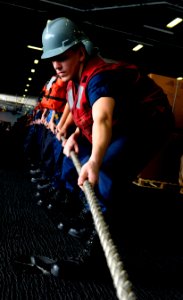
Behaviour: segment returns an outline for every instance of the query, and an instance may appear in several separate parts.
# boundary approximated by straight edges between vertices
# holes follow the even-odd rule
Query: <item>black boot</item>
[[[50,182],[50,179],[48,178],[44,175],[43,175],[39,177],[32,177],[31,180],[32,183],[37,183],[42,184],[40,185],[46,184]]]
[[[112,282],[111,277],[104,254],[103,249],[102,249],[98,235],[95,229],[93,229],[83,245],[84,246],[77,258],[71,257],[66,260],[58,262],[56,269],[56,273],[60,278],[79,279],[77,278],[84,279],[93,279],[105,282]]]
[[[92,216],[91,212],[87,210],[84,208],[79,215],[79,216],[72,220],[71,225],[68,231],[68,234],[72,236],[80,239],[84,239],[88,237],[94,229],[93,219]]]
[[[35,169],[32,169],[29,171],[30,175],[41,175],[42,174],[42,170],[39,168]]]
[[[52,212],[56,210],[57,212],[60,208],[61,210],[64,203],[66,205],[68,202],[68,200],[66,196],[66,191],[64,190],[60,191],[62,190],[56,190],[52,195],[48,197],[46,202],[47,202],[46,208],[50,211],[52,211]]]
[[[55,187],[51,186],[50,188],[39,191],[36,192],[35,195],[37,205],[47,207],[47,206],[50,202],[50,200],[49,200],[54,194],[55,192],[56,194],[57,189]]]
[[[69,257],[64,260],[59,260],[54,258],[50,258],[45,256],[33,256],[35,255],[27,256],[28,255],[17,257],[13,262],[14,270],[20,274],[42,274],[46,276],[50,275],[64,279],[92,279],[102,281],[111,280],[111,278],[100,242],[96,231],[93,230],[83,246],[81,251],[77,257]]]
[[[73,207],[72,210],[72,215],[70,210],[69,216],[68,213],[63,216],[63,217],[57,225],[57,227],[58,229],[66,231],[68,234],[76,238],[82,239],[83,240],[87,239],[90,235],[94,228],[93,219],[91,213],[85,208],[79,210],[75,210],[73,213]]]
[[[43,184],[39,183],[37,185],[37,190],[40,191],[46,190],[52,187],[52,183],[48,181],[47,182]]]
[[[77,195],[68,191],[63,189],[63,190],[56,192],[53,196],[48,199],[47,200],[46,205],[47,206],[43,205],[48,215],[52,220],[55,225],[56,225],[58,229],[66,231],[70,228],[70,220],[74,218],[77,214],[78,215],[81,210],[81,206],[78,202]]]
[[[80,199],[77,193],[68,191],[66,191],[65,206],[60,209],[60,211],[63,213],[56,219],[58,220],[57,224],[57,228],[61,230],[62,229],[63,231],[63,229],[68,232],[68,231],[75,220],[77,220],[80,215],[83,208],[83,204]]]

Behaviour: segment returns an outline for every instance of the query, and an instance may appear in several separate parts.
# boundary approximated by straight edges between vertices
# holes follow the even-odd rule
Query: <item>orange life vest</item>
[[[67,83],[63,82],[59,77],[55,76],[53,76],[49,81],[43,88],[43,96],[41,101],[41,105],[43,108],[47,108],[51,110],[55,110],[57,112],[63,112],[66,102],[66,93]]]

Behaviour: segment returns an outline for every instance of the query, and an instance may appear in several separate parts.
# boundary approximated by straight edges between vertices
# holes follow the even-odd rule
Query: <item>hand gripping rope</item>
[[[102,248],[103,248],[107,263],[112,277],[113,283],[117,293],[119,300],[136,300],[136,296],[132,290],[132,285],[128,278],[128,274],[124,269],[123,263],[120,259],[117,249],[112,240],[107,224],[106,224],[99,204],[92,187],[88,180],[85,180],[83,187],[86,198],[89,204],[93,219],[95,227],[99,237]],[[75,152],[71,150],[70,156],[76,169],[78,174],[80,175],[81,165]],[[61,140],[64,140],[63,136]]]

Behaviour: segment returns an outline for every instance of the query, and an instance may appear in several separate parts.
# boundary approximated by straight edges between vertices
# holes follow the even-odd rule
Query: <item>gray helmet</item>
[[[87,38],[83,38],[82,41],[82,43],[84,46],[88,55],[91,56],[94,52],[95,49],[93,43]]]
[[[89,43],[89,40],[86,36],[77,26],[77,25],[67,18],[63,17],[62,17],[49,21],[48,21],[42,35],[43,53],[41,57],[43,59],[50,58],[59,55],[63,53],[70,48],[79,43],[83,41],[88,41]],[[87,46],[86,48],[86,52],[91,52],[91,50],[87,50]],[[83,43],[85,47],[85,43],[83,42]]]

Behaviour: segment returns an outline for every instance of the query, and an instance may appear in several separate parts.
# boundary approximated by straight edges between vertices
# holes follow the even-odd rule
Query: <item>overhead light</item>
[[[179,81],[183,80],[183,77],[177,77],[178,82]]]
[[[41,51],[44,50],[42,48],[30,45],[27,45],[28,48]]]
[[[181,22],[183,21],[183,19],[181,18],[175,18],[175,19],[171,21],[171,22],[166,25],[166,27],[171,28],[175,27],[177,25]]]
[[[139,51],[142,47],[143,49],[143,45],[141,44],[139,44],[133,48],[132,51]]]
[[[31,69],[31,73],[35,73],[35,69]]]
[[[33,79],[30,77],[27,79],[30,81]]]
[[[34,64],[38,64],[39,62],[39,60],[35,59],[34,62]]]
[[[27,87],[31,86],[29,85],[31,84],[26,84]]]

